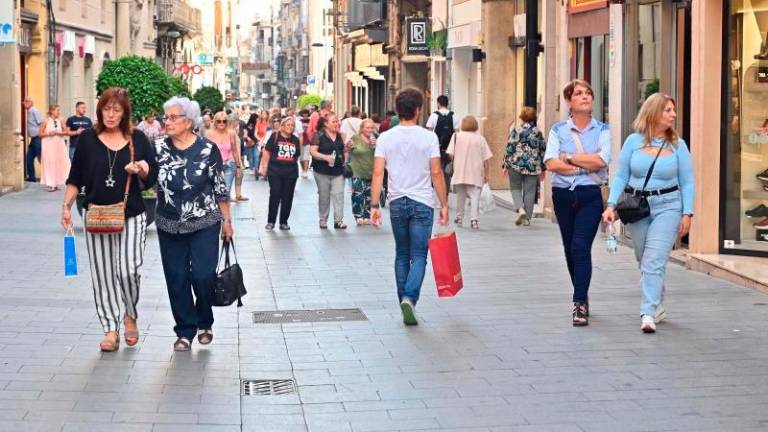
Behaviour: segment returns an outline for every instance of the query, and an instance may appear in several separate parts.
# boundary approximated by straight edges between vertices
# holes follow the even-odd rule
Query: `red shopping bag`
[[[432,263],[438,295],[440,297],[451,297],[456,295],[463,287],[463,281],[459,257],[457,241],[455,231],[450,233],[438,234],[430,240],[428,245],[431,256]]]

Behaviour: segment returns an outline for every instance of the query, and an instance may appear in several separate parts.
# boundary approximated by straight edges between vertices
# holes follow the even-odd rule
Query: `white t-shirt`
[[[304,127],[303,126],[300,116],[295,116],[294,118],[295,128],[293,134],[294,135],[299,138],[302,136]]]
[[[355,117],[350,117],[343,120],[340,125],[340,132],[343,134],[345,142],[351,139],[355,134],[359,132],[362,121],[362,119]]]
[[[425,127],[432,130],[436,127],[438,119],[438,115],[433,111],[428,119]],[[460,127],[460,120],[454,111],[453,118],[454,130],[458,130]],[[445,108],[440,108],[442,109],[438,110],[441,114],[446,115],[450,113],[451,111]]]
[[[388,188],[390,200],[407,197],[434,208],[434,197],[430,169],[431,159],[440,157],[439,144],[436,134],[419,126],[405,126],[399,125],[386,131],[379,137],[375,151],[375,157],[385,159],[388,173]]]

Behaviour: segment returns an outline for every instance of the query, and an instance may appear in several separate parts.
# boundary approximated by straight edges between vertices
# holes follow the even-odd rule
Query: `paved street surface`
[[[213,345],[203,348],[195,342],[191,353],[174,354],[172,324],[154,227],[149,234],[139,310],[140,344],[102,355],[97,348],[103,334],[95,314],[82,232],[78,234],[80,278],[62,278],[62,234],[58,221],[61,193],[46,193],[33,184],[23,192],[0,197],[0,431],[184,431],[481,431],[485,432],[768,431],[768,298],[762,294],[670,264],[667,301],[669,316],[654,336],[640,333],[638,273],[629,248],[612,257],[602,250],[602,240],[596,241],[591,326],[577,329],[570,326],[570,289],[556,226],[540,219],[527,229],[514,227],[511,213],[500,208],[480,219],[481,231],[458,230],[466,288],[455,298],[438,300],[429,270],[418,310],[422,324],[408,329],[401,324],[392,272],[394,250],[388,220],[384,230],[351,227],[346,232],[318,230],[314,181],[300,179],[290,232],[264,232],[268,184],[247,179],[246,188],[251,202],[235,205],[236,242],[249,293],[242,308],[216,308]],[[369,321],[310,324],[253,324],[252,311],[360,307]],[[298,393],[278,396],[240,396],[240,379],[295,379]],[[353,221],[348,201],[346,222]]]

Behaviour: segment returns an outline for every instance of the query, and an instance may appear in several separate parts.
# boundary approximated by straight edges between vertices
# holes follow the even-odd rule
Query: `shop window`
[[[638,75],[638,92],[636,97],[638,110],[648,96],[658,92],[660,87],[661,65],[661,1],[638,5]]]
[[[723,107],[726,127],[722,157],[723,171],[721,177],[724,202],[721,229],[724,250],[738,250],[761,255],[768,255],[768,0],[735,1],[725,2],[729,19],[726,43],[728,55],[724,69],[723,86],[725,95]]]
[[[609,121],[608,113],[609,107],[608,99],[609,91],[609,62],[609,48],[608,35],[598,35],[586,37],[571,39],[571,79],[579,78],[587,80],[593,86],[594,94],[593,117],[606,123]]]

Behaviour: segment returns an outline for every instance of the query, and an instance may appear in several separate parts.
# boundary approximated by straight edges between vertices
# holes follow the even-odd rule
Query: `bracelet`
[[[380,208],[380,204],[378,203],[371,203],[370,206],[371,209],[378,209]]]
[[[71,210],[72,204],[62,203],[62,208],[64,208],[68,210]]]

